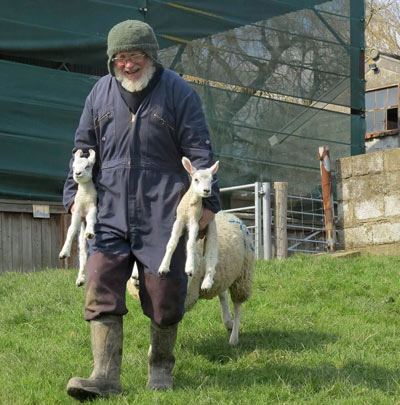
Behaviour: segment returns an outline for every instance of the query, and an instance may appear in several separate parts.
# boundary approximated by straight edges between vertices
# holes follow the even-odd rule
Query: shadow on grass
[[[195,342],[187,349],[202,356],[216,365],[203,369],[204,375],[212,378],[212,384],[228,390],[239,390],[254,384],[265,385],[289,385],[300,388],[305,385],[314,387],[315,392],[339,384],[365,387],[371,389],[377,389],[383,392],[393,392],[398,390],[399,383],[400,368],[394,370],[372,364],[364,363],[360,361],[345,361],[339,366],[323,359],[317,367],[300,366],[289,364],[285,358],[284,352],[292,352],[299,353],[312,350],[337,341],[338,336],[333,334],[305,330],[283,331],[266,329],[252,332],[244,332],[239,335],[239,345],[232,347],[228,345],[229,333],[224,337],[220,335],[214,338],[199,342]],[[231,368],[228,363],[239,361],[254,352],[259,358],[251,366],[247,366],[242,369],[237,367]],[[179,386],[198,387],[199,380],[192,380],[183,373],[176,378]],[[263,356],[263,351],[284,353],[276,358],[272,356]]]
[[[398,391],[399,369],[392,370],[371,364],[349,361],[339,368],[330,362],[322,363],[316,367],[303,367],[286,364],[282,360],[282,364],[272,363],[267,363],[259,367],[249,367],[233,370],[228,367],[210,370],[204,370],[205,377],[213,387],[217,386],[222,389],[239,391],[255,385],[290,386],[300,390],[304,387],[312,388],[315,393],[337,385],[361,387],[386,393]],[[188,387],[197,388],[199,380],[195,380],[182,373],[176,376],[177,387]],[[203,377],[200,381],[204,381]]]
[[[243,354],[257,350],[286,350],[296,352],[307,350],[327,344],[333,343],[337,340],[337,336],[332,334],[320,332],[302,330],[288,331],[266,329],[252,332],[247,332],[239,333],[239,344],[233,347],[228,344],[230,332],[227,332],[225,336],[220,335],[206,340],[194,342],[191,348],[192,351],[205,357],[210,361],[220,363],[225,361],[220,359],[234,359],[243,356]]]

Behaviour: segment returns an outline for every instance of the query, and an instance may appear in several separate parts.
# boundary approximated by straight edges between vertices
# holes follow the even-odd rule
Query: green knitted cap
[[[117,24],[109,31],[107,43],[108,69],[111,75],[115,76],[114,67],[112,59],[117,53],[122,52],[130,51],[134,49],[140,49],[155,62],[161,65],[158,59],[157,53],[159,46],[154,31],[148,24],[138,20],[127,20]]]

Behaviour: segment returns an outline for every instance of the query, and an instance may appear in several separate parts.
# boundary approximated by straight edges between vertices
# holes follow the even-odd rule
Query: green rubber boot
[[[120,380],[120,376],[122,357],[123,333],[123,327],[122,316],[110,315],[106,315],[97,319],[90,321],[92,347],[94,362],[94,367],[91,376],[87,379],[79,377],[74,377],[70,379],[67,385],[67,394],[79,400],[92,399],[98,397],[107,397],[112,394],[118,394],[122,392]]]
[[[178,323],[165,327],[161,327],[153,321],[151,321],[150,328],[150,340],[151,342],[149,350],[148,377],[147,388],[154,390],[165,390],[173,388],[173,381],[172,372],[175,362],[175,358],[173,352],[177,337]]]

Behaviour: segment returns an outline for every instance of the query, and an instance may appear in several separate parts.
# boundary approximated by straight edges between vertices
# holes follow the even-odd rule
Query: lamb
[[[202,213],[202,199],[211,196],[211,188],[213,175],[217,172],[219,165],[218,161],[208,169],[204,169],[198,170],[193,166],[188,158],[182,157],[182,163],[186,171],[190,174],[192,179],[190,187],[181,200],[177,208],[177,216],[172,229],[171,235],[166,247],[166,252],[158,271],[159,275],[169,272],[170,262],[179,240],[186,227],[188,231],[187,247],[186,251],[187,255],[185,267],[186,274],[190,276],[193,275],[196,267],[196,240],[198,235],[199,223]],[[202,290],[208,290],[212,287],[218,256],[218,240],[215,219],[212,219],[208,225],[205,240],[205,259],[206,273],[201,286]]]
[[[75,197],[74,208],[71,219],[71,223],[68,229],[66,239],[63,247],[59,255],[60,260],[70,256],[72,242],[79,228],[80,228],[79,241],[79,272],[75,283],[78,287],[85,283],[85,276],[84,272],[87,259],[87,250],[86,239],[90,239],[94,238],[94,227],[96,219],[97,209],[97,193],[92,178],[92,172],[95,161],[95,150],[89,149],[89,157],[83,157],[83,151],[80,149],[74,153],[73,172],[73,177],[78,186],[77,192]],[[85,221],[81,220],[85,217]]]
[[[232,331],[228,343],[235,346],[238,342],[238,334],[243,302],[247,301],[251,297],[253,279],[254,263],[255,257],[251,237],[245,225],[235,215],[220,212],[215,217],[218,236],[219,249],[218,254],[218,263],[215,270],[214,281],[212,288],[206,291],[200,288],[201,284],[206,272],[204,257],[201,257],[200,263],[193,276],[188,282],[188,287],[184,310],[188,311],[193,308],[198,299],[211,299],[218,296],[220,301],[223,322],[227,329]],[[133,297],[138,298],[138,286],[128,280],[127,287],[128,291]],[[228,288],[233,304],[233,320],[230,312],[229,307]],[[198,240],[197,249],[199,253],[203,252],[203,240]]]

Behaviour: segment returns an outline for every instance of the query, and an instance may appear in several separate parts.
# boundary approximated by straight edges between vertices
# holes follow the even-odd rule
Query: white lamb
[[[95,150],[89,149],[89,157],[83,157],[83,151],[80,149],[75,152],[73,166],[73,178],[78,185],[74,203],[74,209],[71,219],[71,223],[68,229],[66,239],[63,247],[59,255],[60,260],[70,256],[72,242],[79,228],[80,228],[79,241],[79,272],[76,281],[77,286],[83,285],[85,281],[85,276],[84,272],[87,259],[87,250],[86,239],[92,239],[94,236],[94,227],[96,219],[97,207],[97,193],[92,178],[92,171],[95,161]],[[85,218],[84,222],[81,218]]]
[[[207,291],[201,290],[201,284],[206,272],[205,261],[203,256],[193,276],[189,281],[185,306],[186,311],[192,309],[198,299],[211,299],[218,296],[220,301],[223,322],[228,330],[232,330],[229,341],[232,346],[238,343],[238,334],[242,308],[242,303],[250,298],[252,291],[254,264],[255,257],[251,237],[245,225],[235,215],[220,212],[215,216],[218,235],[219,252],[213,286]],[[138,298],[138,285],[128,281],[127,286],[128,291],[133,297]],[[232,300],[234,317],[231,316],[229,306],[228,289]],[[199,240],[196,245],[200,256],[203,251],[203,241]]]
[[[188,238],[187,242],[185,272],[190,276],[194,274],[196,267],[196,256],[197,247],[196,240],[198,235],[199,223],[202,213],[202,199],[211,196],[213,175],[217,172],[219,164],[218,161],[208,169],[195,169],[188,158],[182,157],[182,163],[186,171],[190,174],[192,179],[190,187],[181,200],[177,208],[177,216],[172,229],[171,235],[166,247],[166,252],[157,273],[161,274],[169,272],[170,262],[179,240],[186,227],[188,232]],[[202,290],[209,290],[213,284],[213,279],[218,258],[218,242],[216,224],[215,219],[212,219],[208,225],[207,232],[205,238],[205,258],[206,274],[201,286]]]

